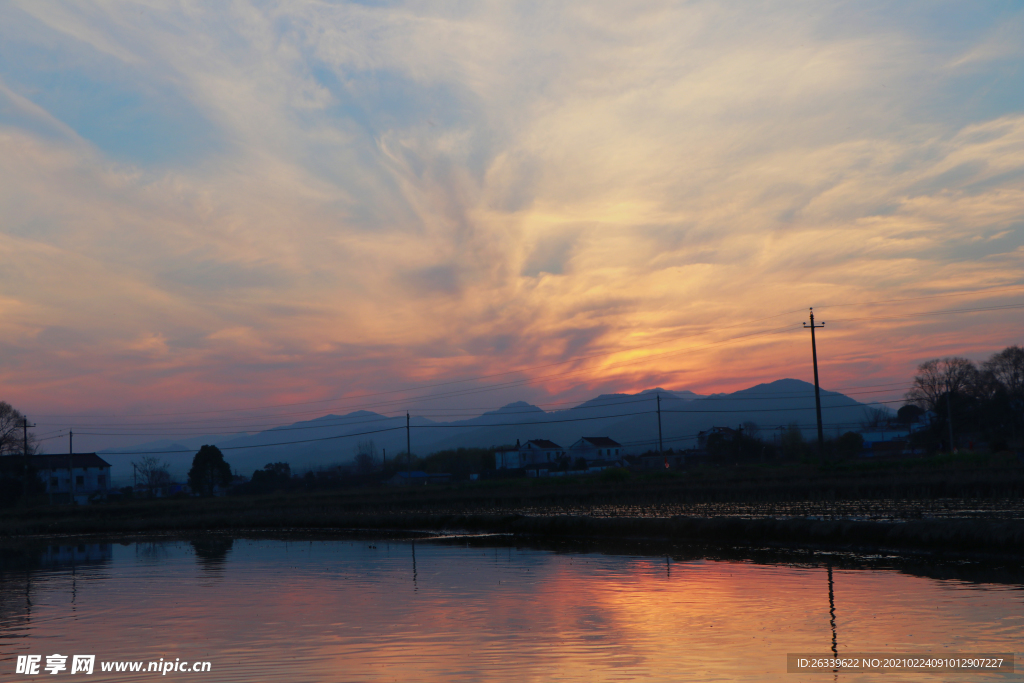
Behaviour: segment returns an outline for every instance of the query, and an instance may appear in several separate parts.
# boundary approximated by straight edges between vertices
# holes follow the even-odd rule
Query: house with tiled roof
[[[30,464],[43,484],[52,503],[71,503],[85,504],[98,498],[105,498],[111,487],[111,465],[95,453],[75,453],[73,454],[46,454],[29,456]]]
[[[560,459],[566,456],[566,449],[547,439],[532,439],[521,445],[518,440],[514,449],[503,451],[496,451],[495,456],[495,464],[497,469],[518,469],[530,467],[554,467],[558,466]]]
[[[598,436],[596,437],[583,437],[569,447],[569,455],[574,461],[582,457],[589,463],[596,461],[614,461],[619,459],[624,455],[622,445],[609,437]]]

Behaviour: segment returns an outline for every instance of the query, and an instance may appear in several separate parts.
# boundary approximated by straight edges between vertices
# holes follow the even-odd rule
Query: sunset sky
[[[524,2],[26,2],[0,4],[0,396],[39,422],[41,433],[65,425],[262,411],[264,415],[345,413],[371,403],[367,395],[390,391],[380,412],[443,408],[485,409],[520,399],[543,405],[659,386],[701,392],[729,391],[784,377],[811,380],[809,335],[799,327],[810,306],[827,323],[818,340],[824,388],[879,387],[879,398],[900,397],[922,360],[958,354],[979,360],[1024,339],[1024,9],[1019,2]]]

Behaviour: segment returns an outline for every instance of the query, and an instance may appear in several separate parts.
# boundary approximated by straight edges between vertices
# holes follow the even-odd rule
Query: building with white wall
[[[111,488],[111,465],[94,453],[76,453],[60,455],[54,454],[30,456],[30,463],[43,483],[52,503],[68,503],[73,501],[82,505],[98,498],[103,498]]]
[[[574,461],[582,456],[588,463],[598,460],[609,461],[618,459],[624,455],[623,448],[621,444],[608,437],[583,437],[569,447],[569,454]]]
[[[560,458],[566,455],[566,450],[554,442],[544,439],[532,439],[521,445],[517,442],[516,447],[512,450],[495,452],[495,465],[497,469],[518,469],[535,465],[557,465]]]

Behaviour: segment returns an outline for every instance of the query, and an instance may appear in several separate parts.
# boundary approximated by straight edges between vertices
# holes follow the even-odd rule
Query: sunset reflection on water
[[[402,541],[274,541],[207,537],[197,540],[89,545],[82,554],[62,552],[59,546],[6,555],[0,586],[0,636],[4,644],[0,670],[12,676],[18,654],[95,654],[98,661],[175,659],[212,662],[212,673],[170,673],[167,677],[227,681],[642,681],[786,680],[786,652],[831,652],[834,636],[838,652],[1012,652],[1019,649],[1023,614],[1021,585],[940,580],[877,569],[831,569],[835,625],[829,605],[829,567],[576,553]],[[153,674],[100,673],[99,677],[123,681],[151,679]],[[943,675],[943,680],[999,680],[999,675]],[[800,681],[833,680],[833,674],[802,674]],[[843,680],[870,680],[870,674],[841,674]]]

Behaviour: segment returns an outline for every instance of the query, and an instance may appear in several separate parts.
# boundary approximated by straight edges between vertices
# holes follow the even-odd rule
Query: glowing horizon
[[[428,3],[235,3],[231,7],[127,2],[73,5],[37,0],[0,7],[0,245],[6,266],[0,294],[1,398],[30,415],[196,413],[333,399],[386,391],[415,396],[427,385],[465,380],[476,389],[505,382],[486,403],[561,401],[662,386],[709,394],[787,377],[810,380],[809,341],[799,326],[810,306],[827,325],[819,341],[823,388],[906,381],[927,358],[959,354],[979,361],[1022,339],[1016,306],[1024,301],[1024,46],[1024,9],[993,6],[784,3],[763,9],[717,2],[571,3],[550,7],[481,3],[444,9]]]

